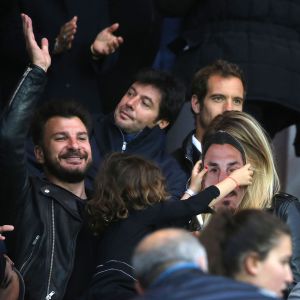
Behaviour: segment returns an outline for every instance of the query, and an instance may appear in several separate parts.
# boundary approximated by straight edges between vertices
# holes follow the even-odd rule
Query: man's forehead
[[[233,146],[229,144],[212,144],[208,149],[203,159],[205,163],[206,164],[210,163],[219,164],[223,163],[230,164],[239,164],[243,165],[243,162],[242,155],[238,149]]]
[[[156,99],[160,101],[161,99],[161,92],[159,88],[152,84],[144,83],[142,83],[137,81],[133,83],[130,88],[133,89],[138,92],[153,99],[153,97],[155,101]]]
[[[47,128],[59,128],[64,129],[62,128],[77,127],[86,130],[86,127],[82,120],[76,116],[67,117],[59,116],[54,116],[50,118],[49,118],[46,123],[45,126]]]

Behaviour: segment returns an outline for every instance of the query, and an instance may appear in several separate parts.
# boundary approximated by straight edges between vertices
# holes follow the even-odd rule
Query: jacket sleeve
[[[30,122],[35,105],[43,91],[43,88],[46,82],[46,74],[42,69],[37,66],[32,65],[26,69],[11,99],[1,115],[0,124],[0,167],[1,173],[0,188],[1,198],[0,205],[1,213],[0,217],[6,216],[15,210],[17,203],[19,208],[20,203],[16,202],[23,200],[29,185],[29,178],[26,166],[25,141],[29,131]],[[3,219],[10,220],[5,217]]]
[[[145,215],[148,215],[147,219],[149,220],[152,225],[163,225],[174,224],[177,226],[181,227],[187,223],[182,223],[177,221],[186,221],[191,219],[192,217],[201,213],[206,213],[211,212],[209,205],[212,200],[216,198],[220,195],[219,189],[215,186],[210,186],[198,194],[189,198],[185,200],[181,200],[173,201],[171,200],[159,203],[148,209],[144,211]]]
[[[291,195],[285,193],[281,193],[274,196],[273,202],[275,202],[274,209],[275,214],[288,225],[291,231],[292,239],[292,244],[293,252],[292,250],[291,268],[293,273],[294,281],[294,285],[300,282],[300,204],[299,200],[295,197]]]

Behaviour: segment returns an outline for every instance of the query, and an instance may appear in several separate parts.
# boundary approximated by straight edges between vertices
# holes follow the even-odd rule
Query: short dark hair
[[[218,75],[225,78],[232,77],[236,77],[240,79],[242,83],[244,90],[244,98],[246,94],[246,81],[243,72],[237,64],[231,63],[227,61],[219,59],[209,65],[202,68],[196,72],[192,80],[191,93],[197,96],[200,104],[203,104],[204,99],[207,92],[207,84],[210,77],[214,75]]]
[[[261,261],[265,259],[269,253],[277,244],[280,237],[286,235],[291,235],[288,225],[282,222],[279,218],[267,211],[252,209],[244,209],[233,215],[229,210],[218,212],[213,216],[208,224],[201,233],[200,240],[207,250],[209,270],[212,274],[222,275],[234,278],[242,269],[242,262],[246,255],[251,252],[256,253]]]
[[[44,104],[37,109],[34,114],[32,119],[31,126],[31,133],[33,141],[35,145],[42,145],[43,141],[44,133],[44,127],[46,123],[50,118],[55,117],[62,117],[67,118],[78,117],[82,122],[85,126],[89,134],[90,133],[91,127],[91,117],[88,111],[79,103],[73,100],[66,100],[60,99],[62,100],[49,101]]]
[[[159,70],[149,69],[143,69],[137,73],[134,79],[134,82],[147,85],[151,85],[160,91],[161,95],[161,100],[159,108],[159,114],[157,120],[163,119],[168,121],[172,125],[175,121],[185,100],[185,87],[183,83],[177,78],[171,74],[167,72]]]

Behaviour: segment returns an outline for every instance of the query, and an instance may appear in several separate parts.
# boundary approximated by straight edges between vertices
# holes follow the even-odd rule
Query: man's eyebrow
[[[50,136],[53,137],[54,137],[58,135],[68,135],[68,133],[64,131],[57,131],[59,132],[55,132]]]
[[[221,93],[214,93],[209,96],[211,97],[217,97],[215,96],[221,97],[225,97],[223,98],[227,97],[223,94]]]
[[[245,99],[243,98],[245,97],[235,96],[237,97],[233,97],[233,99],[237,99],[243,101],[243,103]]]
[[[229,166],[233,166],[239,164],[237,165],[241,165],[241,162],[236,160],[237,161],[233,161],[227,164]]]
[[[132,91],[136,92],[136,90],[134,86],[135,85],[131,85],[128,90],[129,91],[130,90],[134,90]]]
[[[219,164],[214,162],[209,161],[207,164],[207,165],[212,166],[219,166]]]
[[[232,161],[228,163],[227,162],[227,166],[233,166],[237,164],[241,165],[239,164],[242,164],[237,160],[233,161]],[[214,161],[211,161],[207,162],[207,165],[212,166],[219,166],[219,163],[213,162]]]

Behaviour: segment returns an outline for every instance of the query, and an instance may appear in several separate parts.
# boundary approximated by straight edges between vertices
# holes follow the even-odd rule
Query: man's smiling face
[[[83,180],[92,160],[92,157],[88,134],[86,127],[78,117],[65,118],[63,117],[51,117],[46,123],[44,129],[43,146],[36,146],[37,150],[36,153],[38,161],[44,165],[48,177],[51,176],[63,181],[75,183]]]

